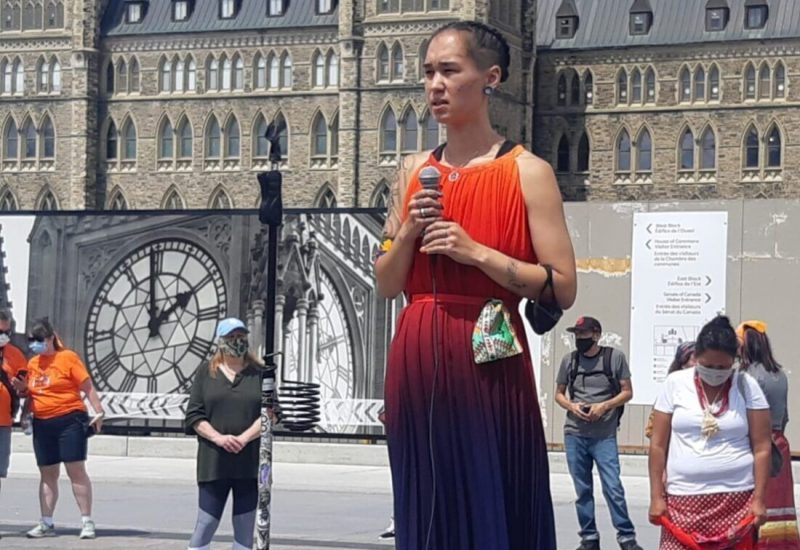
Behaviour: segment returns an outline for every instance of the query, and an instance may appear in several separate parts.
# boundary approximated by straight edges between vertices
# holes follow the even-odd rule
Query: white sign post
[[[716,315],[725,311],[726,293],[727,227],[727,212],[663,212],[634,214],[632,253],[630,360],[635,404],[653,404],[679,344],[694,340],[704,324]]]
[[[534,376],[543,423],[546,428],[547,424],[546,407],[547,392],[544,391],[541,377],[542,365],[545,360],[545,353],[543,347],[543,339],[547,336],[541,336],[536,334],[528,322],[524,321],[523,323],[529,348],[531,362],[533,366]],[[525,310],[525,306],[528,301],[524,299],[519,302],[518,309],[520,315],[524,320]]]

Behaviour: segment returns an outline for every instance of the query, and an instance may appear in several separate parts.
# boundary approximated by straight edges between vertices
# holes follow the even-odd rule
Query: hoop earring
[[[489,96],[493,95],[494,91],[495,91],[493,87],[488,85],[484,87],[483,90],[484,95]]]

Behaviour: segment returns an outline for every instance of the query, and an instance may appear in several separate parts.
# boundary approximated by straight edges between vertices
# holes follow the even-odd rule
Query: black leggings
[[[232,519],[234,535],[234,548],[252,548],[256,510],[258,497],[258,488],[257,479],[225,479],[198,483],[199,491],[199,507],[197,523],[189,545],[191,549],[209,549],[213,537],[219,525],[229,493],[233,491],[233,510]]]

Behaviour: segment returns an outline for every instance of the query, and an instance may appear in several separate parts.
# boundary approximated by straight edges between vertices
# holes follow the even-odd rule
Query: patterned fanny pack
[[[481,364],[511,357],[521,354],[523,349],[511,321],[511,315],[509,311],[501,300],[494,299],[488,301],[482,308],[474,328],[472,338],[472,346],[475,363]]]

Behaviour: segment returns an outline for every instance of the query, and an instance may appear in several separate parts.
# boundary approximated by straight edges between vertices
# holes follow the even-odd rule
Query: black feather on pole
[[[280,135],[286,128],[285,120],[282,117],[277,124],[273,120],[267,127],[265,134],[266,139],[270,142],[270,152],[269,159],[272,164],[272,169],[277,170],[281,160],[282,151],[280,145]]]

